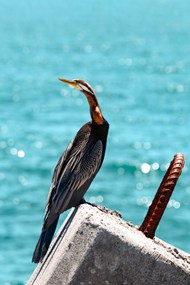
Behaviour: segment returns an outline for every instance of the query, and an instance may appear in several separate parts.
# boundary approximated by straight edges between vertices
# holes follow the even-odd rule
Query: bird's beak
[[[80,90],[81,90],[78,84],[79,83],[77,83],[73,80],[68,80],[63,78],[59,78],[59,80],[67,84],[71,85],[71,86],[76,88]]]

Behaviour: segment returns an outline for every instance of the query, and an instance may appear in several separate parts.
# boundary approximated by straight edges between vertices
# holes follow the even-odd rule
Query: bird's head
[[[104,119],[100,108],[98,102],[96,95],[94,91],[90,85],[85,81],[80,79],[67,80],[67,79],[60,78],[59,80],[76,88],[82,92],[86,96],[90,106],[90,111],[92,119],[96,124],[101,125],[104,123]]]
[[[71,85],[71,86],[76,88],[80,90],[80,91],[84,93],[87,92],[87,93],[95,95],[95,93],[91,86],[85,81],[80,79],[77,79],[69,80],[62,78],[59,79],[59,80],[67,84]]]

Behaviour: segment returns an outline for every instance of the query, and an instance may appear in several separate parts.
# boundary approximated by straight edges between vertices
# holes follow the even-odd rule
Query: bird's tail
[[[42,260],[46,253],[48,249],[52,239],[58,222],[59,217],[59,215],[47,230],[42,230],[41,234],[35,249],[33,254],[32,261],[32,262],[37,263]]]

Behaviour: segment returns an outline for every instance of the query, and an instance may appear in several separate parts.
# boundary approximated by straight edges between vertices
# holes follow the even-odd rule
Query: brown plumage
[[[101,166],[104,158],[106,146],[107,137],[109,126],[108,122],[104,119],[95,93],[90,85],[83,80],[76,79],[71,81],[64,79],[59,79],[63,82],[69,84],[78,89],[85,95],[89,103],[92,121],[88,122],[80,129],[59,160],[54,172],[48,198],[42,230],[41,234],[33,255],[32,261],[36,263],[42,260],[47,251],[54,234],[60,214],[70,208],[78,205],[83,201],[83,197]]]

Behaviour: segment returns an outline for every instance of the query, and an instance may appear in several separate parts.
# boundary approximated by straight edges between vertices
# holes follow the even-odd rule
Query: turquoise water
[[[83,94],[59,82],[57,77],[74,78],[82,78],[89,82],[96,91],[104,115],[110,124],[110,129],[106,157],[101,170],[91,186],[86,196],[91,202],[100,203],[110,208],[121,212],[125,220],[129,220],[138,226],[142,222],[149,204],[155,193],[169,163],[176,152],[183,152],[186,158],[186,163],[174,193],[157,232],[158,237],[190,253],[190,145],[190,74],[190,19],[189,14],[190,4],[188,0],[175,0],[91,1],[63,1],[59,0],[9,1],[1,0],[0,19],[0,56],[1,60],[0,93],[0,224],[0,285],[20,285],[25,283],[35,267],[31,262],[31,257],[40,232],[48,190],[50,185],[52,172],[59,157],[79,128],[89,120],[89,107]]]

